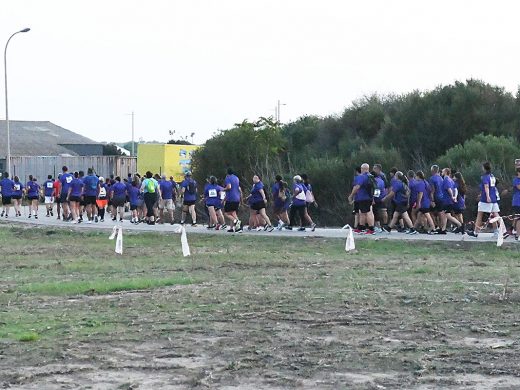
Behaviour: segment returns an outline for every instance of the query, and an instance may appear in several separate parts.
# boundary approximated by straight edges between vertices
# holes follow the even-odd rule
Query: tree
[[[125,154],[113,143],[103,144],[103,155],[106,156],[124,156]]]

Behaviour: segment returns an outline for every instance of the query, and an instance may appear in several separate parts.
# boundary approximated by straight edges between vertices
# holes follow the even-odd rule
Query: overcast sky
[[[11,33],[26,27],[32,28],[29,33],[16,35],[9,45],[8,57],[10,118],[18,120],[47,120],[98,141],[128,141],[131,136],[130,112],[134,109],[136,139],[167,141],[169,129],[183,136],[195,132],[195,142],[203,142],[219,129],[225,129],[242,120],[272,115],[278,99],[282,100],[281,121],[285,122],[306,114],[326,115],[339,113],[354,100],[366,94],[431,89],[438,85],[475,77],[516,92],[520,75],[520,35],[518,31],[519,6],[516,1],[447,1],[387,0],[381,1],[311,0],[149,0],[145,1],[117,0],[72,1],[68,0],[0,0],[0,44],[2,49]],[[0,117],[4,119],[4,107],[2,103]]]

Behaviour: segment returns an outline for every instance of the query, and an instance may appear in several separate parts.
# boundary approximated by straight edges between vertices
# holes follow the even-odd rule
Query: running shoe
[[[272,232],[274,229],[274,227],[270,225],[269,227],[268,225],[267,232]]]
[[[233,227],[231,227],[231,228],[227,230],[227,232],[232,233],[236,232],[235,231]]]
[[[104,222],[104,218],[102,218],[101,217],[100,222]]]
[[[235,224],[235,231],[242,231],[242,223],[238,218]]]
[[[356,228],[354,230],[353,228],[353,233],[357,234],[361,234],[363,231],[363,230]]]
[[[123,222],[123,218],[120,218],[119,221],[121,224]]]
[[[197,227],[197,223],[192,223],[191,227],[192,226],[193,227]]]
[[[311,226],[311,231],[314,232],[316,228],[317,224],[316,226],[316,223],[313,223]]]
[[[297,230],[300,231],[304,231],[307,229],[305,227],[301,227]]]
[[[95,216],[94,218],[94,222],[97,223],[99,222],[98,216]]]
[[[476,233],[473,231],[467,231],[466,233],[470,236],[476,238],[478,237],[478,233]]]
[[[1,217],[4,217],[5,213],[5,211],[3,211],[2,210]]]
[[[445,230],[438,230],[436,234],[441,235],[447,235],[447,231]]]
[[[388,233],[390,233],[392,229],[387,225],[384,225],[383,228],[384,231]]]
[[[415,228],[409,228],[411,229],[407,229],[406,234],[413,235],[414,235],[418,234],[417,230],[413,229]]]
[[[34,219],[38,219],[38,216],[36,215],[34,215]]]
[[[207,228],[208,230],[215,229],[216,229],[216,226],[214,225],[208,225]]]
[[[48,213],[47,212],[46,217],[50,217],[50,214]]]
[[[89,218],[86,222],[86,224],[92,224],[92,220],[90,219]]]
[[[31,218],[31,214],[29,214],[28,218],[30,219]]]
[[[288,230],[292,231],[293,229],[293,227],[291,226],[286,226],[284,227],[287,231]]]
[[[364,234],[367,235],[374,235],[376,234],[374,230],[369,229],[367,230],[366,230]]]

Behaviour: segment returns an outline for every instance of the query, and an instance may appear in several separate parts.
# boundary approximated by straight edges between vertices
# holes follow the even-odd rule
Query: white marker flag
[[[120,254],[122,255],[123,251],[123,234],[122,227],[114,226],[112,232],[112,233],[109,238],[111,240],[116,239],[115,252],[115,253]]]
[[[181,225],[175,224],[173,228],[174,233],[181,234],[181,245],[184,258],[185,257],[187,257],[191,255],[190,250],[188,243],[187,236],[185,228]]]
[[[347,237],[345,247],[346,252],[350,252],[354,250],[355,250],[355,243],[354,239],[353,230],[349,225],[346,225],[347,233]]]

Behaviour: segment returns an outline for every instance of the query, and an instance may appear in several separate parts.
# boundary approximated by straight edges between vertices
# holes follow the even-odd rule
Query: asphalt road
[[[109,217],[102,223],[86,223],[74,224],[57,220],[56,216],[52,217],[45,217],[46,212],[44,206],[40,206],[39,213],[39,219],[27,218],[28,207],[24,214],[22,210],[22,217],[14,217],[14,210],[11,209],[9,218],[0,218],[0,225],[4,225],[7,223],[19,223],[38,226],[69,228],[81,230],[96,229],[112,229],[114,225],[121,225],[125,230],[153,232],[153,231],[165,233],[169,232],[173,232],[175,227],[169,224],[158,224],[150,226],[142,223],[137,225],[133,224],[127,219],[122,222],[113,222]],[[393,231],[392,233],[379,233],[375,235],[355,235],[355,240],[362,239],[375,240],[382,239],[416,241],[477,242],[487,242],[492,243],[496,241],[492,233],[481,233],[478,238],[471,237],[467,235],[449,233],[446,235],[427,235],[423,234],[409,235]],[[313,233],[309,228],[304,232],[300,232],[296,229],[292,231],[283,230],[279,231],[275,229],[273,232],[262,232],[244,230],[241,234],[246,235],[274,236],[289,237],[314,237],[337,238],[346,238],[347,234],[347,230],[339,228],[318,228]],[[186,228],[187,234],[231,234],[240,235],[237,233],[230,233],[223,231],[208,230],[206,226],[200,225],[193,227],[187,223]],[[506,243],[519,243],[511,237],[503,241]]]

